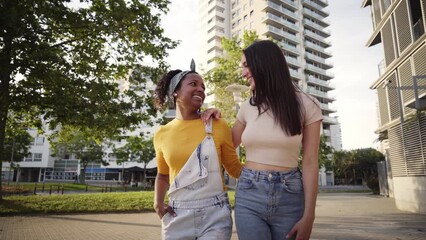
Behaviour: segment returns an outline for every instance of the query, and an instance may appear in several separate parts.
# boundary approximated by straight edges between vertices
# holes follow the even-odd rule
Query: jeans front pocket
[[[247,190],[253,188],[253,180],[251,179],[246,178],[242,176],[241,176],[238,181],[237,184],[237,189],[242,190]]]
[[[303,182],[301,177],[296,176],[285,180],[283,183],[283,190],[287,191],[288,192],[296,194],[303,193],[304,188],[303,187]]]

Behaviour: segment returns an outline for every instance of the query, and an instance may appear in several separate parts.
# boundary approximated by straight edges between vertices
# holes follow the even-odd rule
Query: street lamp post
[[[225,90],[232,93],[234,98],[236,114],[238,114],[239,108],[240,107],[239,105],[242,101],[242,92],[245,92],[249,90],[250,88],[247,86],[236,84],[231,84],[225,88]],[[238,155],[239,159],[240,157],[240,149],[241,148],[237,147],[236,151]],[[225,173],[227,181],[226,184],[229,185],[230,185],[229,180],[229,176]]]
[[[249,90],[250,88],[247,86],[236,84],[231,84],[225,88],[225,90],[232,93],[233,95],[236,109],[236,113],[238,113],[239,109],[239,105],[242,101],[242,92],[245,92]]]

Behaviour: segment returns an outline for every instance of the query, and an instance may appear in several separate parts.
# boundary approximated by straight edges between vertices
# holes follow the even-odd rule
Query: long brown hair
[[[301,134],[302,130],[302,119],[301,104],[296,93],[296,87],[291,78],[288,66],[281,49],[273,42],[269,40],[262,40],[252,44],[243,51],[246,58],[247,65],[255,82],[255,90],[253,90],[253,96],[250,100],[250,105],[257,106],[259,115],[270,109],[272,112],[276,123],[280,125],[284,132],[291,136]]]

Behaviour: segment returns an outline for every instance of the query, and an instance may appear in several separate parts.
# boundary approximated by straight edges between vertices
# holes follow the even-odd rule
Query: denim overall
[[[212,134],[212,123],[211,121],[205,126],[206,136],[191,155],[186,163],[176,177],[168,190],[169,204],[177,214],[176,218],[167,213],[162,219],[162,238],[167,240],[172,239],[196,239],[229,240],[232,233],[232,226],[231,209],[227,194],[223,189],[223,182],[221,174],[218,156]]]

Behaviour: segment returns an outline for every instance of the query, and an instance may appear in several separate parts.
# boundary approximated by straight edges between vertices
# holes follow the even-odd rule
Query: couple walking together
[[[218,110],[208,110],[201,118],[200,109],[205,98],[205,86],[202,77],[193,69],[188,71],[174,70],[164,75],[157,85],[155,93],[157,105],[161,108],[171,103],[176,107],[176,117],[157,131],[154,140],[158,170],[155,185],[154,207],[162,223],[162,239],[230,239],[232,234],[232,223],[231,210],[223,179],[223,168],[233,177],[239,179],[236,190],[235,218],[238,237],[242,240],[259,239],[309,239],[315,216],[315,207],[318,184],[318,149],[322,116],[318,101],[302,92],[291,79],[288,67],[281,49],[273,41],[263,40],[254,43],[245,49],[241,60],[242,74],[249,84],[253,96],[242,104],[235,123],[231,130],[223,119],[211,119],[218,116]],[[247,162],[242,166],[234,149],[242,143],[245,147]],[[303,152],[301,170],[297,167],[301,148]],[[164,200],[168,190],[168,204]]]

